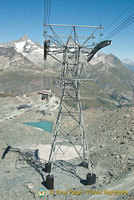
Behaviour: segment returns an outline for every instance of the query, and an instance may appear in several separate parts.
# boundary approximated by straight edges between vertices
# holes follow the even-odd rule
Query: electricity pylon
[[[86,137],[86,131],[82,111],[82,105],[80,95],[80,83],[84,81],[89,81],[88,77],[86,73],[85,62],[89,62],[92,58],[96,52],[105,46],[111,44],[111,41],[104,41],[98,44],[96,44],[91,40],[95,39],[95,35],[99,30],[101,35],[101,31],[103,27],[99,26],[90,26],[68,25],[60,25],[44,24],[45,29],[44,34],[45,38],[44,45],[44,59],[46,60],[48,55],[60,62],[62,67],[61,74],[61,78],[59,79],[60,85],[62,88],[62,92],[58,114],[54,130],[53,140],[52,144],[48,163],[46,163],[46,172],[50,173],[49,178],[51,176],[53,168],[53,162],[58,159],[64,160],[68,151],[71,146],[75,149],[75,151],[78,156],[80,161],[79,165],[88,168],[90,173],[92,174],[91,170],[91,166],[89,156],[89,152],[88,145]],[[83,36],[83,31],[90,31],[90,28],[92,31],[89,36]],[[64,30],[65,34],[59,36],[59,30]],[[50,186],[51,190],[53,187]],[[65,145],[63,149],[63,144]],[[71,32],[68,34],[66,33]]]

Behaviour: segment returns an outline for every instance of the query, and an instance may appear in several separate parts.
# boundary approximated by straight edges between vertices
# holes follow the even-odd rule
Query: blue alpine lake
[[[30,122],[24,123],[24,124],[32,126],[43,129],[44,130],[48,132],[52,132],[53,131],[52,126],[53,128],[53,123],[48,121],[42,121],[38,122]]]

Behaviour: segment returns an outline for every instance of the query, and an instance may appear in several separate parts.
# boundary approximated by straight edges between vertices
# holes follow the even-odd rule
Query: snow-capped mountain
[[[133,72],[134,72],[134,59],[129,59],[127,58],[123,60],[123,64],[130,70]]]
[[[26,93],[30,91],[36,91],[40,88],[43,88],[47,84],[47,88],[52,87],[52,82],[54,77],[59,77],[61,72],[61,64],[50,56],[47,57],[47,61],[43,61],[43,49],[42,45],[38,43],[31,40],[25,35],[21,38],[7,43],[0,44],[0,91],[5,91],[10,92],[17,94],[19,93],[21,87],[21,93]],[[133,74],[129,71],[117,57],[111,54],[106,55],[102,52],[97,53],[88,64],[87,60],[89,52],[85,49],[85,51],[83,50],[80,61],[85,63],[85,68],[87,72],[89,78],[91,78],[94,85],[93,94],[99,95],[99,91],[103,90],[103,92],[107,94],[106,96],[116,101],[120,104],[126,103],[127,104],[133,102],[133,98],[134,78]],[[70,55],[74,55],[71,53],[75,50],[71,39],[70,41],[71,50]],[[54,46],[49,50],[55,52],[56,47]],[[62,54],[59,54],[59,59],[62,60]],[[84,70],[82,76],[85,77]]]
[[[38,66],[36,67],[42,67],[44,63],[43,60],[43,47],[39,46],[36,45],[38,44],[36,44],[31,40],[27,38],[26,38],[22,41],[16,42],[14,43],[16,51],[23,54],[26,57],[36,65]]]
[[[38,66],[36,67],[42,67],[43,65],[43,47],[40,45],[36,43],[31,40],[25,35],[23,37],[18,40],[3,44],[3,47],[12,47],[19,53],[20,53],[27,58],[36,65]]]
[[[126,58],[122,61],[124,64],[134,65],[134,59],[130,59]]]

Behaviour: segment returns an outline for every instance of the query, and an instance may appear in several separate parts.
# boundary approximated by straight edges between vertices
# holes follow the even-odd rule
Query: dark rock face
[[[17,69],[21,71],[22,69],[27,68],[25,69],[31,68],[33,69],[37,67],[29,60],[20,53],[19,53],[14,49],[16,48],[10,47],[0,47],[0,56],[2,56],[6,58],[8,58],[9,62],[9,66],[8,70],[10,71],[11,70]],[[4,64],[3,65],[4,67]]]
[[[0,47],[0,56],[7,57],[7,58],[11,58],[13,56],[17,53],[15,49],[12,47],[4,48],[6,47]]]

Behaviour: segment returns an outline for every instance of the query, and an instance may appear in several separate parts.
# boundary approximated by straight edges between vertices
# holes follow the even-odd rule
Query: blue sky
[[[63,24],[69,24],[92,25],[100,25],[100,22],[104,27],[104,34],[102,39],[106,36],[115,28],[119,25],[132,14],[134,13],[134,0],[51,0],[52,2],[50,18],[50,23]],[[43,35],[44,27],[43,29],[44,13],[44,0],[0,0],[0,42],[7,42],[11,40],[15,40],[20,38],[25,34],[27,34],[29,38],[35,41],[43,42]],[[127,58],[134,59],[134,23],[133,23],[118,34],[112,38],[112,45],[107,47],[103,50],[106,54],[111,53],[117,56],[121,59]],[[108,26],[122,13],[124,14],[120,17],[107,31]]]

